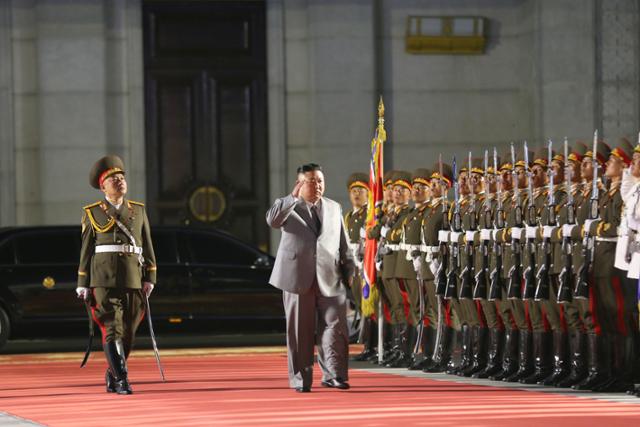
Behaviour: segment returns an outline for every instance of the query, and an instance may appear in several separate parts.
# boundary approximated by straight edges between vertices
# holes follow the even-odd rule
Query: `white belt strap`
[[[596,237],[595,240],[597,242],[610,242],[615,243],[619,240],[618,239],[617,237]]]
[[[139,255],[143,254],[142,253],[142,248],[132,245],[123,244],[119,245],[99,245],[95,247],[95,253],[131,253]]]

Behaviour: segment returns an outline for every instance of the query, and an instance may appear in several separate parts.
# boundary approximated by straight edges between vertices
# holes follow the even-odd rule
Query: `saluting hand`
[[[299,197],[300,190],[302,186],[304,183],[304,181],[298,180],[295,185],[291,193],[292,197],[297,198]]]

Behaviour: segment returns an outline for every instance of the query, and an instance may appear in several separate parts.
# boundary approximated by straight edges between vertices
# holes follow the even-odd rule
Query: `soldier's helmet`
[[[108,155],[98,160],[93,166],[90,172],[89,177],[90,184],[93,188],[100,189],[102,182],[110,176],[119,173],[125,174],[124,163],[121,158],[115,155]]]
[[[347,185],[348,191],[355,187],[359,187],[364,188],[368,190],[369,188],[368,181],[369,183],[369,176],[364,173],[359,172],[355,172],[350,175],[347,180]]]

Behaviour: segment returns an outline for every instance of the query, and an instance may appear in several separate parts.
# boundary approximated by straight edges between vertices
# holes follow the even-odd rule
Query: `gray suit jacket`
[[[322,197],[322,224],[320,235],[316,234],[315,228],[304,202],[290,195],[277,199],[266,215],[266,220],[269,226],[281,229],[282,233],[273,270],[269,283],[275,287],[291,293],[303,294],[311,287],[316,277],[321,293],[325,296],[336,296],[345,293],[345,287],[341,286],[341,282],[346,283],[347,278],[352,276],[355,267],[353,259],[347,243],[346,232],[344,227],[341,206],[336,202],[327,198]]]

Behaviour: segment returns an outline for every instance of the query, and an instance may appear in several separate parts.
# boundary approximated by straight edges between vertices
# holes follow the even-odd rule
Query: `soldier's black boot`
[[[352,361],[364,361],[370,358],[375,352],[373,348],[371,337],[372,321],[370,318],[364,318],[362,324],[362,329],[361,333],[362,341],[364,345],[363,351],[359,354],[351,358]]]
[[[509,329],[505,331],[505,338],[504,342],[502,364],[500,370],[494,374],[489,376],[488,378],[495,381],[500,381],[514,374],[518,371],[518,353],[519,329]]]
[[[480,326],[473,326],[471,334],[471,362],[468,368],[463,372],[463,376],[470,377],[476,373],[481,371],[487,366],[487,338],[488,329]]]
[[[114,393],[116,392],[115,385],[115,380],[111,374],[110,370],[108,367],[105,374],[106,389],[106,393]]]
[[[505,330],[497,328],[492,328],[489,332],[488,359],[486,367],[480,371],[473,374],[472,378],[488,378],[502,371],[503,353],[503,345],[505,334]]]
[[[519,380],[520,383],[525,384],[535,384],[548,376],[551,372],[551,366],[548,360],[548,346],[547,333],[544,331],[535,331],[533,334],[533,353],[534,357],[533,361],[534,367],[534,372],[530,375]]]
[[[455,331],[451,328],[446,326],[442,329],[442,333],[436,350],[433,357],[433,362],[430,366],[423,368],[423,372],[431,373],[444,372],[446,371],[451,360],[451,350],[452,338]],[[434,341],[437,334],[437,330],[434,333]]]
[[[384,366],[394,361],[400,355],[399,351],[401,344],[402,336],[401,338],[402,324],[392,324],[390,328],[391,334],[389,346],[384,347],[386,348],[383,357],[383,359],[380,364]]]
[[[114,341],[111,341],[104,344],[104,351],[109,367],[110,372],[113,379],[113,388],[115,393],[120,394],[132,394],[132,390],[129,383],[128,379],[124,348],[121,340]]]
[[[511,375],[503,377],[502,381],[507,382],[517,382],[522,378],[528,377],[533,371],[533,355],[531,351],[532,333],[527,330],[521,330],[520,334],[518,354],[519,365],[517,371]]]
[[[551,374],[537,383],[540,385],[551,386],[564,379],[569,376],[569,371],[567,349],[567,335],[562,331],[553,331],[553,370]]]
[[[472,348],[471,344],[472,338],[472,330],[470,326],[466,324],[462,325],[461,333],[462,337],[461,342],[461,358],[459,366],[455,370],[451,372],[448,371],[447,373],[451,373],[459,376],[463,376],[466,369],[468,369],[472,362]]]
[[[398,351],[398,357],[386,365],[386,367],[405,368],[409,366],[411,362],[412,349],[412,345],[415,341],[416,333],[416,328],[405,323],[401,325],[400,336],[400,345]]]
[[[589,357],[588,374],[584,380],[572,386],[573,390],[590,390],[603,384],[609,381],[611,377],[610,372],[610,365],[609,361],[610,349],[610,345],[607,344],[605,335],[599,336],[595,334],[587,334],[587,352]]]
[[[633,360],[633,347],[630,338],[617,333],[613,338],[614,345],[613,348],[613,367],[611,380],[599,386],[592,388],[593,391],[600,392],[625,392],[635,389],[631,380],[632,378],[633,368],[632,364]]]
[[[584,380],[587,375],[586,355],[584,351],[584,342],[585,334],[578,331],[571,331],[569,334],[570,369],[570,375],[556,383],[555,386],[563,388],[572,386]]]
[[[432,363],[433,348],[435,335],[434,333],[435,331],[430,327],[425,326],[422,331],[421,348],[421,352],[418,354],[414,354],[412,362],[408,369],[411,370],[421,370],[431,365]]]

